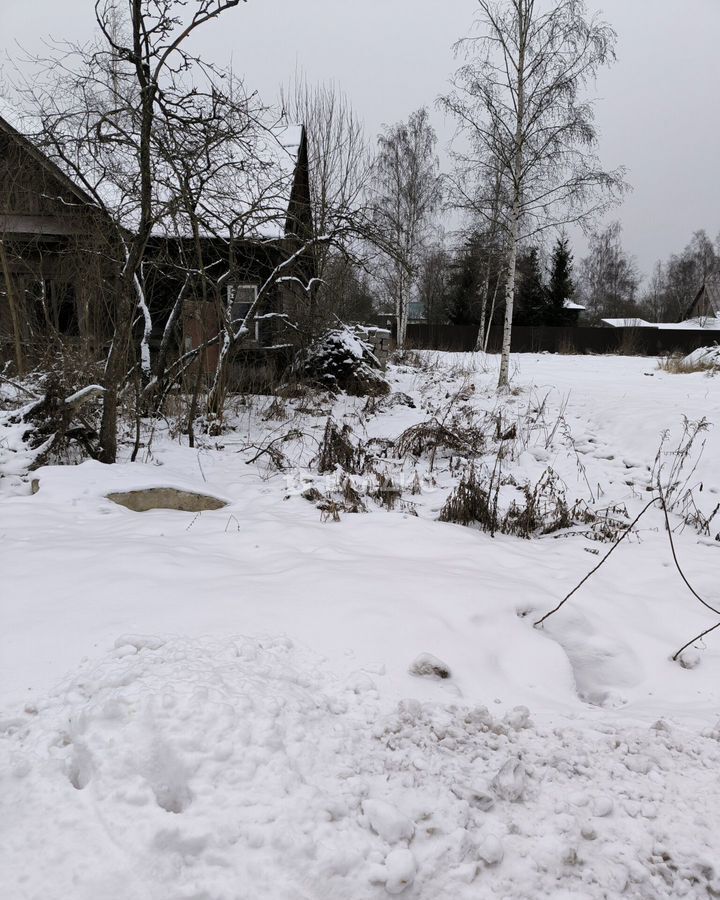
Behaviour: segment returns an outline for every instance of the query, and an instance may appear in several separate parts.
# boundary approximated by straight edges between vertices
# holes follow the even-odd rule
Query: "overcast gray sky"
[[[588,0],[592,8],[601,9],[619,33],[619,63],[602,74],[597,87],[597,119],[601,134],[601,156],[606,167],[626,165],[634,191],[612,217],[622,220],[627,251],[635,255],[642,271],[648,273],[656,260],[682,248],[696,229],[705,228],[714,238],[720,227],[720,0]],[[348,93],[372,137],[384,122],[399,121],[420,105],[432,105],[455,67],[451,44],[469,29],[475,13],[475,0],[260,0],[249,0],[207,29],[197,47],[220,63],[230,62],[266,99],[272,99],[298,68],[304,70],[310,80],[333,80]],[[16,42],[31,51],[41,48],[42,37],[81,39],[92,28],[93,0],[0,0],[0,49],[5,57],[16,52]],[[452,124],[435,111],[432,116],[443,143],[452,135]]]

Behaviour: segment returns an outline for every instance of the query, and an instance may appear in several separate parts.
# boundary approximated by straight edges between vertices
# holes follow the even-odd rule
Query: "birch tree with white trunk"
[[[404,349],[407,330],[410,303],[425,249],[432,231],[433,217],[439,206],[441,198],[441,182],[436,151],[437,137],[430,123],[427,110],[423,108],[413,113],[406,122],[386,128],[378,140],[379,150],[372,169],[373,183],[373,210],[378,242],[382,247],[387,261],[386,274],[386,287],[394,299],[397,328],[396,338],[398,349]]]
[[[598,158],[593,104],[584,94],[602,67],[614,62],[615,31],[597,16],[589,15],[583,0],[562,0],[552,3],[535,0],[478,0],[479,13],[474,34],[459,41],[455,50],[465,61],[453,77],[453,90],[440,100],[442,107],[456,117],[469,149],[461,155],[461,176],[457,180],[464,190],[468,208],[490,219],[495,217],[487,193],[477,186],[500,184],[502,202],[498,222],[505,235],[506,255],[505,310],[499,388],[508,386],[517,254],[519,245],[549,228],[558,228],[571,223],[586,224],[611,204],[623,190],[623,170],[605,171]]]

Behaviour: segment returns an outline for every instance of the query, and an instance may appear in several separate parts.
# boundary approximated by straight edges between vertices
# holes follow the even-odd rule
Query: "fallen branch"
[[[98,385],[90,385],[78,391],[66,398],[64,402],[67,410],[72,412],[78,409],[91,400],[101,395],[105,392],[105,388]]]
[[[689,647],[720,627],[720,622],[719,622],[705,630],[682,646],[672,657],[673,661],[677,661],[681,654]]]
[[[34,399],[39,399],[38,395],[30,390],[19,383],[9,378],[1,372],[0,374],[0,378],[6,383],[30,397]]]
[[[610,556],[652,506],[658,503],[663,511],[668,538],[674,564],[684,583],[695,598],[710,611],[720,616],[720,609],[713,606],[703,599],[693,587],[681,567],[676,550],[669,518],[667,501],[661,492],[661,496],[652,498],[620,536],[605,555],[557,605],[534,623],[534,627],[540,627],[549,618],[561,609],[569,600],[604,564]],[[720,627],[720,621],[695,637],[682,646],[672,657],[673,661],[677,661],[682,652],[694,643]]]
[[[641,512],[630,524],[613,544],[597,565],[585,575],[581,581],[551,610],[534,623],[534,627],[539,627],[549,618],[561,609],[569,600],[604,564],[610,556],[636,525],[642,517],[654,504],[658,502],[659,498],[654,498],[645,506]]]

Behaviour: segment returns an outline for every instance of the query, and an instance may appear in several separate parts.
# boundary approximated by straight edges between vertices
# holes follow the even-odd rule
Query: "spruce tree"
[[[532,248],[519,256],[516,266],[516,302],[514,318],[514,323],[519,325],[534,326],[545,324],[547,305],[547,291],[543,281],[538,252],[537,248]]]
[[[564,236],[556,240],[551,259],[550,278],[547,293],[547,308],[545,316],[545,324],[559,326],[571,324],[574,320],[573,312],[565,308],[565,301],[571,300],[575,293],[575,288],[572,276],[573,258],[569,248],[568,237]]]
[[[480,274],[480,241],[478,236],[474,234],[467,238],[462,246],[458,251],[450,270],[448,288],[446,294],[446,314],[449,321],[456,325],[476,325],[479,321],[479,312],[477,299]]]

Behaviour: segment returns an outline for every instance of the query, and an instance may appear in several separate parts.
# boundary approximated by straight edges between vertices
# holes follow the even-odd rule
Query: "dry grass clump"
[[[436,419],[431,420],[412,426],[404,431],[395,442],[395,447],[400,456],[412,455],[418,458],[428,454],[432,462],[439,449],[467,456],[474,456],[481,452],[485,444],[485,436],[478,428],[450,426]]]
[[[498,515],[498,491],[493,489],[492,478],[487,484],[481,484],[477,477],[475,468],[471,466],[454,491],[450,494],[439,515],[439,521],[459,524],[464,526],[477,525],[483,530],[488,531],[493,535],[498,529],[499,524]],[[494,487],[499,488],[499,484]]]
[[[349,473],[356,473],[362,471],[364,463],[365,453],[361,444],[356,445],[351,441],[352,430],[347,423],[340,426],[329,416],[320,445],[317,457],[317,467],[319,474],[332,473],[339,467]]]
[[[381,472],[375,485],[369,492],[369,496],[381,505],[389,510],[393,510],[402,499],[402,491],[400,487],[396,485],[391,476]]]
[[[675,449],[669,447],[670,433],[666,430],[662,435],[650,478],[651,486],[658,497],[662,498],[667,511],[676,513],[681,519],[681,527],[690,526],[700,534],[710,536],[713,521],[720,511],[720,503],[708,514],[703,513],[696,503],[695,491],[702,491],[702,482],[695,482],[695,474],[704,452],[711,423],[705,418],[694,421],[683,416],[683,427]],[[720,541],[720,532],[715,537]]]
[[[571,506],[567,501],[564,488],[558,476],[549,467],[534,486],[527,484],[517,487],[512,479],[501,479],[497,467],[483,480],[479,479],[475,468],[471,466],[447,500],[439,516],[440,521],[478,527],[492,535],[498,533],[512,535],[527,539],[568,529],[580,523],[587,524],[594,516],[580,500]],[[499,501],[500,486],[513,484],[522,493],[522,500],[514,500],[506,511],[501,511]]]
[[[707,348],[703,351],[696,351],[688,355],[677,353],[661,357],[658,361],[658,368],[662,371],[672,374],[684,374],[703,373],[712,374],[720,372],[720,348]]]
[[[410,513],[412,504],[402,502],[402,490],[386,473],[376,477],[356,479],[344,472],[335,485],[323,495],[315,486],[303,492],[302,496],[309,501],[315,503],[320,512],[323,521],[340,521],[340,513],[358,514],[368,511],[366,500],[373,500],[382,507],[392,511],[399,504]]]

